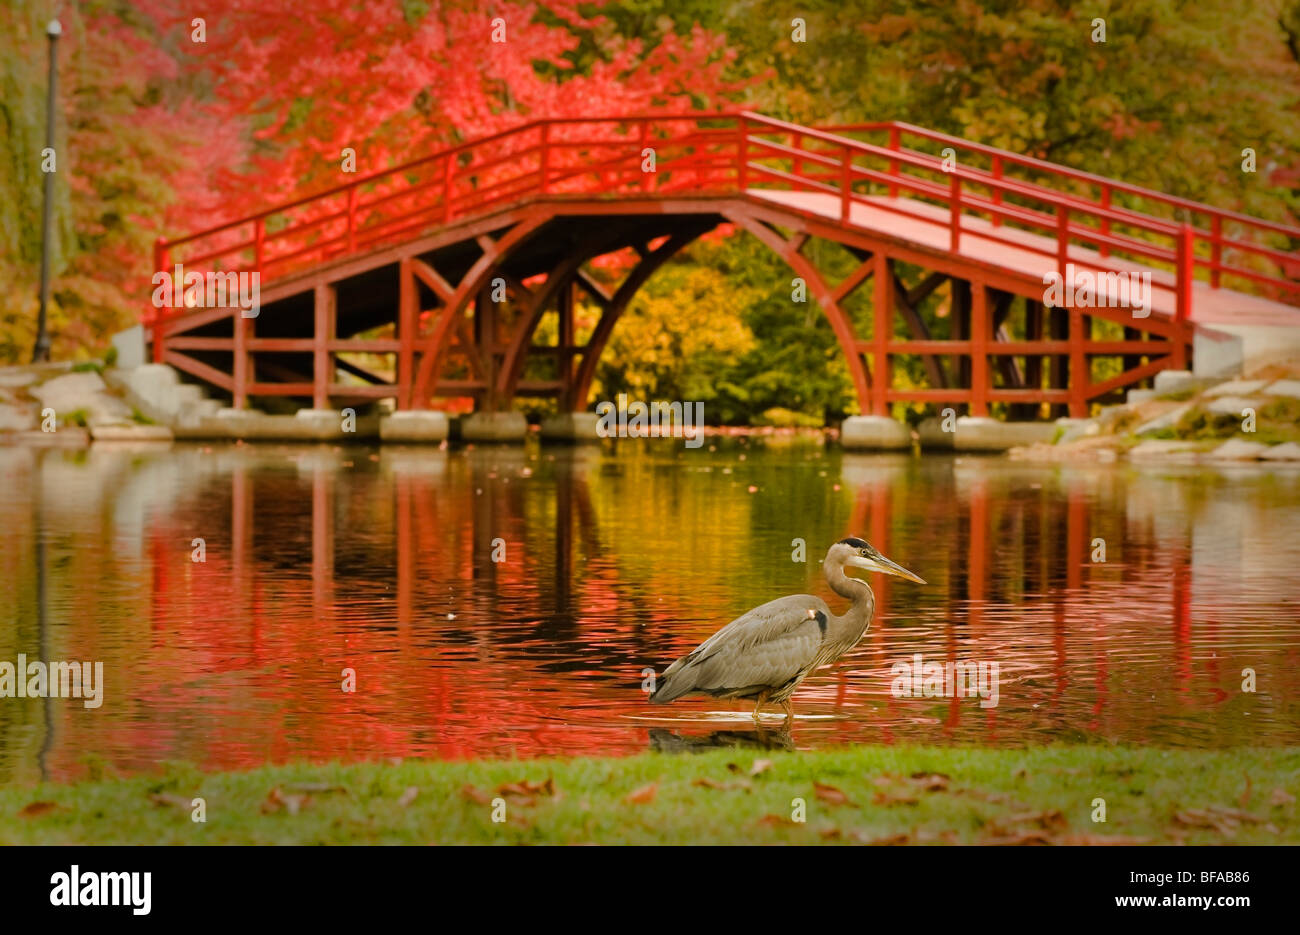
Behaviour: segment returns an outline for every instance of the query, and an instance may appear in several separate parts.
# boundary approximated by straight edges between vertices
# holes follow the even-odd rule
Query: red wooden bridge
[[[189,306],[146,311],[154,358],[224,391],[237,409],[258,397],[293,397],[318,409],[392,397],[399,409],[427,409],[453,397],[471,397],[479,411],[506,410],[516,396],[552,397],[563,411],[586,409],[597,362],[622,311],[651,274],[692,240],[724,224],[748,231],[782,257],[825,312],[845,356],[862,412],[883,415],[895,400],[963,404],[976,416],[1003,402],[1030,416],[1044,403],[1075,415],[1189,359],[1194,330],[1225,322],[1300,325],[1300,228],[1257,219],[898,122],[812,129],[750,113],[541,120],[444,150],[226,224],[156,245],[157,270],[261,273],[261,313],[246,318],[238,308]],[[1097,307],[1050,307],[1044,303],[1046,273],[1096,276]],[[810,258],[813,238],[840,244],[855,259],[851,272],[834,278]],[[1142,317],[1107,274],[1151,274],[1151,306]],[[922,361],[927,386],[898,385],[896,364],[907,358]],[[579,329],[573,311],[581,293],[601,312],[595,328]],[[942,319],[922,313],[922,303],[943,286],[950,291]],[[535,344],[543,318],[555,315],[551,344]],[[610,268],[623,271],[617,286],[607,282]]]

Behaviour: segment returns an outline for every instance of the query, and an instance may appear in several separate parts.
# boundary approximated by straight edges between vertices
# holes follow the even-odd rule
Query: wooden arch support
[[[727,219],[752,234],[769,247],[788,264],[797,275],[804,279],[813,295],[817,298],[834,332],[844,354],[862,413],[872,412],[871,380],[850,318],[841,304],[851,292],[876,273],[875,258],[865,260],[839,287],[832,288],[813,263],[799,251],[808,236],[798,233],[794,238],[786,239],[752,215],[744,212],[728,212]]]
[[[488,282],[495,267],[499,266],[511,253],[549,219],[549,215],[535,215],[521,221],[495,241],[485,235],[476,238],[484,252],[465,274],[453,293],[443,301],[431,333],[418,341],[420,352],[419,364],[415,371],[410,403],[413,408],[420,409],[426,408],[436,389],[441,364],[447,350],[451,333],[468,304]]]

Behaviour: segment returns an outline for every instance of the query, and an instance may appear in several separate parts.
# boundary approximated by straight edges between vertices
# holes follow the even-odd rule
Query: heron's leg
[[[760,711],[763,705],[767,700],[768,696],[768,692],[765,691],[759,694],[753,714],[753,720],[757,725],[760,721]]]
[[[788,699],[781,704],[786,716],[785,726],[789,726],[793,720],[793,710],[791,701]]]

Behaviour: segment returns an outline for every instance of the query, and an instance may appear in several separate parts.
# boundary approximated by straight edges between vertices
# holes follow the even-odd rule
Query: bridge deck
[[[1058,271],[1055,239],[1005,226],[995,228],[988,220],[963,213],[957,254],[967,259],[993,266],[1007,273],[1042,282],[1045,274]],[[949,208],[907,197],[866,197],[851,204],[850,222],[853,226],[927,250],[951,255],[950,231],[951,215]],[[1226,324],[1300,327],[1300,308],[1227,288],[1212,288],[1207,282],[1194,282],[1190,321],[1200,325]],[[1174,272],[1152,268],[1122,257],[1103,257],[1099,252],[1071,243],[1068,258],[1083,268],[1152,273],[1152,314],[1171,319],[1175,311],[1177,281]],[[841,199],[833,194],[751,188],[747,194],[811,215],[838,220],[841,216]],[[981,236],[995,231],[998,237],[1022,242],[1035,249],[1019,250],[1010,245]]]

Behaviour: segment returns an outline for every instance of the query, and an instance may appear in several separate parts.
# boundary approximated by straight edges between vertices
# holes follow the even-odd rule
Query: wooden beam
[[[947,274],[936,272],[929,275],[920,283],[906,293],[907,304],[914,308],[937,288],[950,278]]]
[[[895,271],[893,275],[896,307],[913,336],[923,341],[929,341],[931,337],[929,330],[922,317],[916,310],[910,298],[911,294]],[[932,387],[948,387],[947,373],[939,359],[932,354],[923,355],[923,363]],[[900,352],[895,344],[894,353]]]
[[[882,251],[877,251],[873,257],[875,293],[874,298],[874,315],[872,349],[873,361],[870,387],[872,403],[872,414],[876,416],[888,416],[888,403],[886,394],[892,383],[889,356],[889,344],[892,339],[893,323],[892,314],[895,302],[894,281],[889,259]]]
[[[404,258],[399,264],[399,300],[397,334],[399,342],[397,376],[398,392],[396,409],[405,410],[413,407],[412,392],[415,377],[414,364],[414,351],[416,340],[418,290],[415,281],[413,260]]]
[[[832,298],[837,304],[841,303],[862,284],[873,275],[876,267],[873,256],[869,255],[860,264],[833,289]]]
[[[329,409],[329,385],[333,380],[332,354],[329,349],[329,343],[334,337],[336,314],[336,296],[334,287],[323,282],[317,284],[314,290],[313,374],[313,407],[317,409]]]
[[[443,304],[449,302],[454,294],[454,289],[433,267],[421,260],[415,257],[402,261],[406,264],[411,272],[432,291]]]
[[[986,417],[988,413],[988,393],[991,388],[989,376],[987,347],[991,334],[991,324],[988,300],[988,286],[978,281],[971,284],[970,338],[971,344],[970,366],[971,370],[971,416]]]
[[[603,286],[590,278],[583,270],[579,269],[574,273],[576,283],[593,298],[602,311],[608,310],[612,303],[613,297]]]

